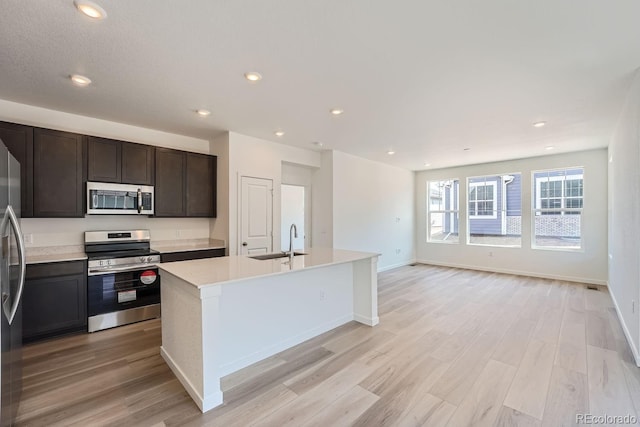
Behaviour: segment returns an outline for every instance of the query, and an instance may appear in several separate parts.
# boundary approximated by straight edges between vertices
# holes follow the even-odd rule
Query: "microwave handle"
[[[142,211],[143,206],[142,205],[143,202],[142,197],[142,192],[140,188],[138,188],[137,192],[137,196],[138,204],[137,202],[138,208],[138,213],[140,214]]]

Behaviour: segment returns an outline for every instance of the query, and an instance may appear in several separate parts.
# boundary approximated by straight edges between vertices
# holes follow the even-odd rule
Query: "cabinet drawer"
[[[207,258],[220,257],[225,256],[225,248],[220,248],[218,249],[214,249],[200,250],[179,252],[165,253],[161,254],[161,262],[170,262],[190,260],[200,259]]]
[[[55,276],[78,275],[79,274],[86,275],[86,266],[85,268],[86,261],[66,261],[64,262],[59,262],[36,264],[28,264],[26,270],[26,279],[33,279],[50,277]]]

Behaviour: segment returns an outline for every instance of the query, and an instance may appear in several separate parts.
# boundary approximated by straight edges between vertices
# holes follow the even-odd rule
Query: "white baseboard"
[[[314,337],[351,321],[355,318],[352,313],[338,318],[313,328],[269,346],[261,349],[251,354],[235,360],[220,366],[220,375],[224,376],[250,365],[303,342]]]
[[[372,318],[370,317],[363,316],[356,314],[354,314],[354,316],[353,320],[354,320],[360,323],[370,326],[374,326],[378,324],[379,322],[379,317],[377,316]]]
[[[377,272],[382,272],[400,267],[406,266],[414,263],[417,261],[414,259],[410,260],[395,264],[381,268],[378,269]]]
[[[161,346],[160,350],[162,357],[188,393],[203,413],[208,411],[222,404],[223,402],[223,395],[221,391],[211,394],[203,398],[197,390],[163,347]]]
[[[618,318],[621,325],[627,341],[631,349],[636,365],[640,368],[640,355],[635,344],[635,341],[629,332],[629,331],[620,310],[619,305],[614,295],[608,287],[609,294],[614,304],[615,309]]]
[[[501,268],[485,267],[475,265],[471,265],[433,261],[429,260],[418,260],[415,262],[423,264],[458,268],[507,274],[542,278],[555,280],[559,280],[604,286],[608,286],[606,280],[599,280],[590,278],[580,277],[566,276],[529,271],[513,270]]]

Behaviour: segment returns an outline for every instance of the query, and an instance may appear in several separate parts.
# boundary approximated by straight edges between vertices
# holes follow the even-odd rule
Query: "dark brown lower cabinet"
[[[217,249],[209,249],[203,250],[185,251],[179,252],[161,253],[161,262],[169,262],[191,260],[207,258],[220,257],[225,256],[225,248],[219,248]]]
[[[23,343],[31,342],[60,335],[87,330],[87,288],[86,261],[68,261],[62,262],[35,264],[27,264],[25,285],[23,293]]]

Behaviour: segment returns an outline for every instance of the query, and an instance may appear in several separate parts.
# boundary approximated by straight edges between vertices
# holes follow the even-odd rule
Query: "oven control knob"
[[[140,257],[139,260],[142,264],[143,263],[145,262],[145,257]]]
[[[104,261],[100,260],[99,263],[100,266],[103,266],[104,265]]]
[[[111,265],[112,264],[112,260],[108,260],[106,261],[107,265]]]

